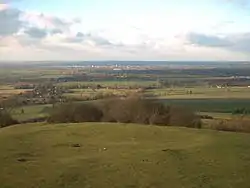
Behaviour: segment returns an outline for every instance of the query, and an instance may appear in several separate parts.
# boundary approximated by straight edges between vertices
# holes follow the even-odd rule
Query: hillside
[[[0,188],[29,188],[33,187],[52,188],[91,188],[109,188],[113,187],[122,188],[164,188],[168,187],[175,188],[183,187],[187,188],[204,187],[238,187],[242,188],[249,187],[250,165],[250,139],[249,134],[241,134],[181,128],[131,125],[103,124],[93,124],[88,123],[84,124],[51,125],[43,124],[33,124],[21,125],[0,129]]]

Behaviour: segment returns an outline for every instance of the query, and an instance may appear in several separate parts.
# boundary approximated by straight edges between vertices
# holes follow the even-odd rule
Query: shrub
[[[128,100],[114,99],[110,99],[112,100],[107,100],[102,103],[101,108],[104,116],[103,117],[103,121],[112,122],[128,123],[132,123],[132,113],[131,102],[133,102]]]
[[[201,121],[200,117],[195,114],[195,113],[190,110],[186,109],[182,107],[176,107],[172,106],[170,109],[170,125],[175,126],[181,126],[193,128],[201,128]]]
[[[103,101],[99,103],[98,104],[99,110],[100,108],[103,114],[102,120],[100,121],[105,122],[117,122],[117,121],[114,117],[113,112],[112,114],[113,109],[112,109],[115,104],[116,104],[117,100],[118,99],[110,99]]]
[[[202,119],[208,119],[209,120],[214,119],[212,116],[208,115],[200,115],[199,117]]]
[[[234,119],[232,120],[222,120],[217,123],[214,124],[210,127],[213,129],[221,131],[240,132],[243,132],[250,133],[250,120],[242,119],[237,119],[239,120]]]
[[[37,117],[39,118],[34,118],[22,121],[18,122],[23,124],[26,123],[31,123],[44,122],[47,120],[47,117]]]
[[[181,126],[199,128],[201,127],[201,123],[200,118],[190,111],[182,108],[168,107],[163,104],[153,100],[148,100],[137,96],[138,97],[131,97],[122,99],[118,98],[111,99],[103,101],[96,106],[92,104],[70,104],[61,106],[55,109],[48,120],[50,122],[56,123],[79,122],[94,122],[92,121],[99,122],[99,121],[106,122],[133,123],[142,124],[160,125],[165,126],[169,125],[174,126]]]
[[[170,123],[170,108],[163,105],[164,104],[158,103],[153,102],[152,109],[150,110],[152,110],[150,114],[149,121],[150,124],[161,125],[169,125]]]
[[[5,127],[19,123],[17,121],[13,119],[9,113],[4,111],[5,110],[0,110],[0,125],[1,129],[3,127]]]
[[[120,99],[115,99],[104,102],[101,108],[103,111],[104,117],[103,121],[119,122],[124,123],[134,123],[145,124],[160,125],[183,126],[188,127],[201,128],[201,122],[200,117],[196,116],[192,111],[182,108],[178,107],[168,107],[162,104],[152,100],[148,100],[138,97],[127,98],[122,100]]]
[[[67,123],[72,122],[70,123],[89,122],[98,122],[101,120],[102,116],[102,111],[93,105],[89,104],[63,104],[65,105],[61,105],[56,108],[53,111],[48,119],[48,122],[55,123]]]
[[[159,103],[157,103],[153,101],[143,99],[139,97],[128,97],[130,98],[120,99],[113,99],[103,102],[101,106],[104,115],[103,117],[103,121],[113,122],[128,123],[149,124],[155,124],[159,125],[162,124],[167,125],[168,123],[168,113],[167,108],[163,105]]]

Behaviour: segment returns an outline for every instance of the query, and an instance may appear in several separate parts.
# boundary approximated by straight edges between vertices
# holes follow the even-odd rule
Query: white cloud
[[[214,35],[208,35],[196,33],[191,33],[188,35],[188,39],[192,45],[193,44],[194,44],[198,46],[209,47],[216,48],[220,48],[228,50],[235,52],[235,51],[243,53],[245,53],[248,55],[250,55],[250,32],[248,33],[243,33],[239,34],[229,35],[222,37]]]
[[[8,8],[8,5],[6,4],[1,4],[1,1],[0,3],[0,11],[4,10]]]
[[[102,28],[96,28],[93,30],[81,28],[82,22],[79,18],[66,19],[44,14],[39,12],[24,12],[2,4],[0,7],[0,60],[86,60],[91,59],[95,60],[108,59],[133,60],[238,60],[243,60],[250,59],[249,51],[249,46],[245,41],[248,36],[235,35],[230,41],[228,39],[231,35],[226,34],[226,39],[212,35],[215,24],[208,20],[208,22],[200,22],[191,15],[187,16],[186,21],[182,23],[183,17],[174,14],[163,21],[159,20],[157,16],[153,17],[148,16],[142,24],[136,24],[136,21],[131,24],[127,22],[118,24],[108,25]],[[234,48],[225,48],[232,40],[234,40]],[[191,32],[193,31],[200,31],[199,33]],[[210,31],[207,33],[201,33],[204,31]],[[10,56],[9,54],[16,54]]]
[[[6,36],[11,35],[16,33],[23,27],[23,23],[19,18],[22,13],[20,10],[8,8],[9,7],[5,7],[2,6],[1,10],[0,8],[0,36]]]

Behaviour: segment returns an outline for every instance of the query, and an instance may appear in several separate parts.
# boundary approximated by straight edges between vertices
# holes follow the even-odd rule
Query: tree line
[[[60,105],[53,109],[48,119],[48,123],[69,123],[92,122],[106,122],[129,123],[144,124],[148,125],[175,126],[181,126],[197,128],[201,128],[201,122],[200,117],[193,112],[188,109],[183,108],[174,106],[166,106],[163,104],[153,100],[144,99],[139,97],[128,97],[130,98],[119,99],[121,98],[107,100],[97,103],[84,103],[78,104],[74,103],[64,104]]]

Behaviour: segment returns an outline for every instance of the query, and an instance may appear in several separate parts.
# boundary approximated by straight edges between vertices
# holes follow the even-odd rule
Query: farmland
[[[231,114],[238,109],[244,109],[248,112],[250,101],[250,81],[245,77],[240,77],[240,74],[246,75],[248,68],[219,68],[215,69],[207,68],[171,69],[164,67],[135,67],[130,70],[125,67],[117,71],[107,67],[101,68],[80,68],[57,66],[54,67],[34,65],[16,69],[11,67],[6,68],[5,71],[0,71],[0,100],[3,101],[10,98],[16,97],[20,104],[16,105],[15,109],[12,113],[14,117],[20,120],[26,120],[30,118],[41,117],[47,116],[43,109],[44,106],[63,101],[76,101],[74,102],[85,101],[100,100],[112,97],[124,97],[136,95],[141,95],[147,98],[158,100],[168,105],[173,105],[184,106],[198,112],[202,112],[211,113],[211,112]],[[54,94],[47,94],[45,88],[54,90]],[[39,86],[39,88],[35,89],[35,93],[31,91]],[[24,108],[24,114],[20,113]],[[56,90],[51,87],[57,87]]]
[[[228,113],[232,113],[233,111],[234,110],[238,108],[247,108],[247,110],[250,106],[250,102],[249,99],[214,99],[209,98],[205,99],[158,99],[161,101],[167,104],[171,104],[185,106],[191,109],[202,112],[215,112]]]
[[[234,86],[234,87],[221,88],[211,87],[183,87],[159,89],[154,89],[150,90],[145,94],[150,96],[152,96],[151,95],[161,99],[167,98],[165,99],[250,99],[250,88],[246,87],[238,87]]]

